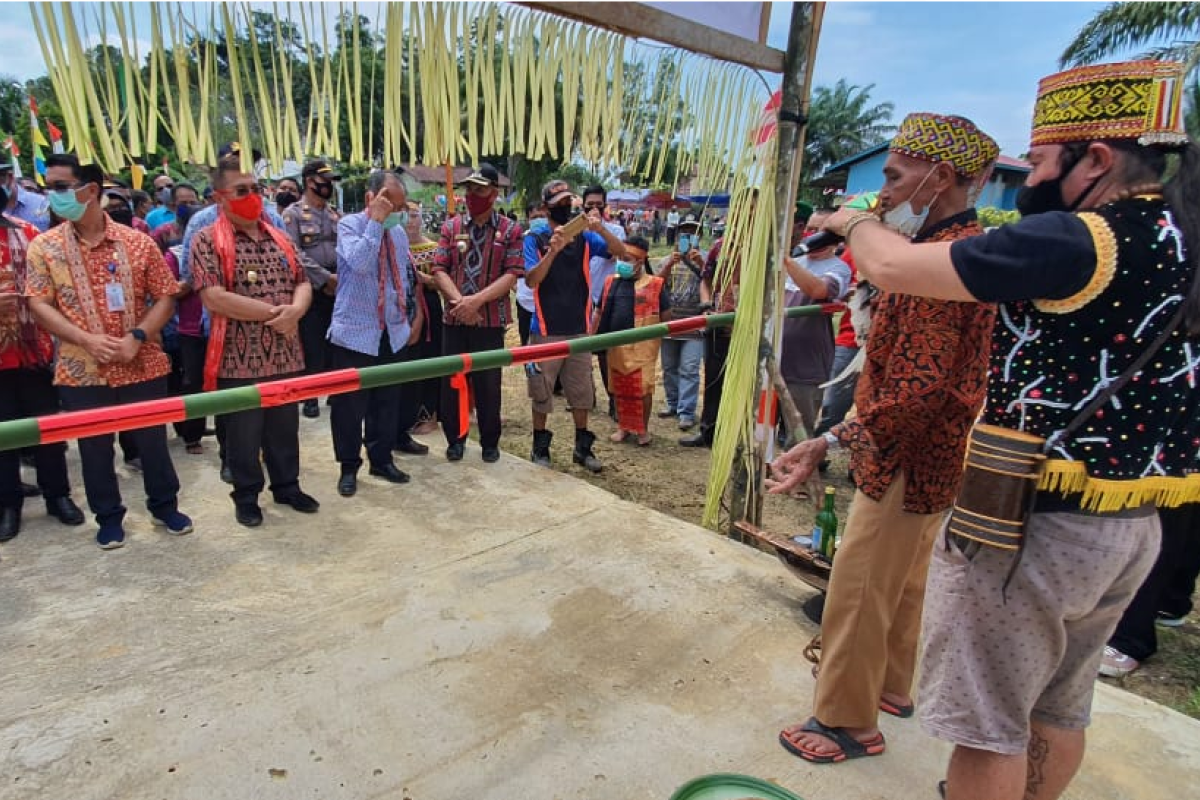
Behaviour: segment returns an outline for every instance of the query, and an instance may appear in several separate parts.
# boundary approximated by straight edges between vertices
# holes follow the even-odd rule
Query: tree
[[[802,182],[806,183],[829,166],[855,154],[885,141],[897,129],[890,123],[894,109],[894,103],[885,102],[872,105],[870,96],[874,83],[863,87],[848,84],[845,79],[839,79],[833,88],[818,86],[813,91],[806,134],[804,172]]]
[[[1192,2],[1115,2],[1107,6],[1083,27],[1061,56],[1060,64],[1066,67],[1099,62],[1134,48],[1153,46],[1140,57],[1153,59],[1183,61],[1190,73],[1200,61],[1200,4]]]

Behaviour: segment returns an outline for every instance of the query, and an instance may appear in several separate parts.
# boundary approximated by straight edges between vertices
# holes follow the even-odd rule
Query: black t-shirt
[[[621,279],[614,276],[607,298],[603,298],[603,310],[597,332],[602,333],[632,329],[635,325],[636,281],[631,279]],[[658,312],[660,316],[670,309],[670,297],[664,286],[659,296],[659,307]]]
[[[1074,213],[1048,212],[1027,217],[983,235],[955,241],[950,248],[951,259],[957,274],[973,297],[983,302],[1004,302],[1035,299],[1065,299],[1081,291],[1088,283],[1096,269],[1096,252],[1089,229]]]

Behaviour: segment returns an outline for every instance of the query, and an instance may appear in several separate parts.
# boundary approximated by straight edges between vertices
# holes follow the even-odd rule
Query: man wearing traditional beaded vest
[[[1035,108],[1030,155],[1033,169],[1017,203],[1025,218],[989,234],[951,244],[910,244],[877,223],[840,211],[825,226],[848,237],[863,277],[887,290],[954,300],[983,300],[1001,303],[993,339],[988,394],[981,422],[1049,440],[1021,556],[950,532],[935,546],[926,597],[921,721],[931,734],[955,743],[944,791],[949,800],[1045,799],[1060,796],[1081,764],[1094,680],[1106,640],[1157,556],[1160,532],[1156,508],[1200,500],[1195,417],[1200,405],[1200,348],[1189,339],[1200,331],[1200,289],[1195,285],[1197,254],[1185,244],[1200,241],[1200,208],[1182,199],[1200,190],[1200,152],[1183,131],[1181,110],[1183,69],[1179,64],[1143,61],[1078,68],[1043,79]],[[1061,432],[1128,370],[1132,377],[1067,436]],[[1160,185],[1171,154],[1181,159],[1172,181]],[[1162,345],[1138,370],[1139,356]]]

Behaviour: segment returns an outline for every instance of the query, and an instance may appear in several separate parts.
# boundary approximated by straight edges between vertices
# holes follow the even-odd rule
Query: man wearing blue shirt
[[[550,225],[550,233],[526,237],[524,245],[527,286],[533,291],[535,312],[531,324],[530,344],[557,342],[586,335],[591,314],[590,256],[626,258],[625,245],[609,231],[598,216],[589,219],[588,229],[573,238],[560,229],[572,219],[574,194],[565,180],[552,180],[543,188],[543,199]],[[594,473],[601,471],[602,465],[591,450],[596,436],[587,429],[588,415],[595,402],[591,355],[578,352],[567,357],[533,364],[527,368],[529,396],[532,402],[533,443],[531,461],[549,468],[552,433],[546,428],[547,418],[553,406],[552,392],[556,379],[560,379],[574,419],[576,431],[573,461]]]
[[[7,191],[8,203],[3,212],[31,224],[41,231],[47,230],[50,226],[50,217],[47,199],[42,195],[29,191],[22,187],[15,177],[12,162],[0,163],[0,181]]]
[[[401,180],[393,171],[376,171],[368,179],[366,211],[345,216],[338,225],[336,255],[339,280],[328,335],[333,369],[359,368],[401,362],[403,349],[414,342],[420,334],[423,318],[414,293],[415,280],[406,233],[407,195]],[[409,476],[394,464],[391,451],[397,437],[402,386],[394,384],[333,396],[331,404],[331,426],[336,458],[342,467],[337,489],[344,498],[356,494],[358,470],[362,466],[361,449],[365,442],[372,475],[397,484],[409,482]]]

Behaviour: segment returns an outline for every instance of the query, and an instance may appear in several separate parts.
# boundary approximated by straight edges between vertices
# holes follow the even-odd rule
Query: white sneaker
[[[1101,664],[1099,668],[1099,675],[1107,677],[1116,678],[1125,677],[1140,667],[1140,662],[1110,646],[1106,646],[1104,652]]]

